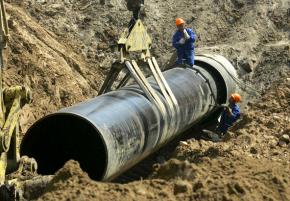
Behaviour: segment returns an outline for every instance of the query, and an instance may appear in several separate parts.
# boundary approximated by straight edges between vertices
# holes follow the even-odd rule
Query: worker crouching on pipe
[[[182,18],[177,18],[176,21],[177,30],[173,36],[172,41],[173,47],[176,48],[177,52],[177,59],[176,64],[186,64],[192,67],[194,64],[194,44],[196,37],[195,33],[190,28],[186,28],[185,26],[185,22]]]
[[[229,104],[227,105],[219,105],[219,107],[223,107],[223,110],[220,117],[220,121],[217,127],[214,132],[207,130],[203,130],[203,134],[205,134],[204,138],[209,138],[214,141],[220,141],[224,139],[226,135],[229,128],[233,126],[233,125],[240,117],[240,108],[238,104],[240,101],[241,103],[241,96],[237,93],[233,93],[229,98]]]

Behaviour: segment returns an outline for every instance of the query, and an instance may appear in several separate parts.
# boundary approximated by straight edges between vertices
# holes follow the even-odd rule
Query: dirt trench
[[[226,56],[240,73],[240,78],[252,88],[244,88],[249,94],[249,102],[244,110],[244,117],[240,125],[231,131],[232,138],[226,142],[215,143],[192,138],[181,143],[170,153],[160,153],[159,158],[147,178],[126,184],[106,183],[94,182],[81,170],[76,162],[71,161],[57,172],[49,184],[44,186],[42,195],[25,194],[27,199],[52,200],[221,200],[290,200],[289,156],[290,114],[290,71],[289,12],[290,4],[288,0],[260,0],[250,1],[232,0],[198,1],[150,0],[145,2],[146,15],[144,22],[153,40],[152,54],[157,57],[160,66],[165,67],[174,59],[171,38],[175,29],[174,20],[177,16],[184,18],[197,35],[196,52],[216,53]],[[111,64],[118,56],[116,42],[121,30],[127,26],[131,15],[126,9],[123,0],[111,0],[102,6],[98,1],[80,0],[53,1],[41,0],[9,0],[6,5],[9,18],[10,41],[5,53],[7,64],[4,73],[4,82],[7,87],[16,84],[28,85],[32,90],[34,101],[29,105],[24,107],[21,117],[21,129],[23,133],[38,119],[63,107],[69,106],[95,96]],[[192,136],[198,134],[193,131]]]

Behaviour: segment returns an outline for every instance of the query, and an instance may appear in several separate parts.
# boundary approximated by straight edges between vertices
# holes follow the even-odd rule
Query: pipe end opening
[[[21,155],[26,155],[35,158],[38,164],[38,174],[49,175],[53,174],[62,167],[69,160],[74,160],[78,161],[83,171],[87,172],[91,179],[98,180],[102,180],[103,177],[107,168],[107,150],[102,137],[92,123],[81,117],[73,114],[56,113],[56,114],[51,115],[44,118],[35,123],[27,132],[23,139],[21,146]]]

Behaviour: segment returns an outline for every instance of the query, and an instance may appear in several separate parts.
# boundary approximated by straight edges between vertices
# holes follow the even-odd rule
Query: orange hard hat
[[[177,18],[176,21],[176,26],[178,26],[185,23],[185,21],[181,18]]]
[[[236,101],[236,103],[241,101],[241,97],[240,94],[236,93],[232,93],[234,94],[230,94],[232,95],[230,96],[235,103]]]

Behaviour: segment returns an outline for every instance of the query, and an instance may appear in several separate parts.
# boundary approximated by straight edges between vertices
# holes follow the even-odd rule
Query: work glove
[[[140,16],[142,17],[146,17],[147,15],[146,16],[146,11],[143,3],[142,5],[141,3],[140,8]]]
[[[231,111],[229,105],[225,104],[221,104],[221,105],[218,106],[222,108],[229,114],[231,114]]]
[[[229,105],[225,104],[218,104],[217,107],[219,108],[223,108],[224,110],[227,114],[227,115],[231,116],[229,115],[232,115],[231,109],[230,109]]]
[[[218,107],[223,108],[227,108],[229,106],[226,104],[219,104]]]
[[[178,43],[180,44],[184,44],[185,43],[185,39],[183,38],[181,38]]]
[[[184,32],[183,30],[184,34],[184,36],[185,40],[191,39],[190,38],[189,33],[188,35],[186,28],[185,30],[184,28]]]

